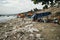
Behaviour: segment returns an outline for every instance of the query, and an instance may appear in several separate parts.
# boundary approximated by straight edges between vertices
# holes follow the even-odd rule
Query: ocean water
[[[13,19],[18,17],[16,16],[8,16],[10,17],[6,16],[0,16],[0,23],[4,22],[8,22],[6,21]]]

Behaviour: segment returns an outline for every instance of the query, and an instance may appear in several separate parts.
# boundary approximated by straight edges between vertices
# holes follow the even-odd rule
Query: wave
[[[3,22],[7,22],[7,21],[18,17],[16,16],[0,16],[0,23]]]

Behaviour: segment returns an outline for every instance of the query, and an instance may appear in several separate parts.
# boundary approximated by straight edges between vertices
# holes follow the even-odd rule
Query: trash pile
[[[44,40],[43,36],[42,35],[38,29],[34,27],[32,26],[34,26],[34,22],[29,21],[25,21],[25,23],[23,22],[21,23],[21,21],[17,21],[19,22],[15,21],[15,24],[10,22],[10,25],[9,26],[6,25],[3,27],[8,28],[9,31],[8,31],[3,32],[2,30],[2,33],[0,35],[2,34],[2,36],[0,36],[0,40]],[[21,24],[24,24],[22,26],[21,28]],[[11,27],[11,29],[7,27],[11,26],[9,27]],[[19,25],[20,23],[20,27]],[[18,24],[17,25],[17,23],[18,23]],[[15,25],[12,25],[13,24]]]

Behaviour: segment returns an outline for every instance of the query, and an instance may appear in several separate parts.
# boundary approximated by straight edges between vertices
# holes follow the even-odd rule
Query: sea
[[[0,16],[0,23],[4,23],[8,21],[9,20],[17,18],[17,16]]]

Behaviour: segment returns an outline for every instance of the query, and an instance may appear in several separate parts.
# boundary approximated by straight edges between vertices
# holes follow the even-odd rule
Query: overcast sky
[[[34,8],[42,9],[43,6],[40,4],[35,4],[37,5],[33,4],[34,3],[30,1],[32,0],[0,0],[0,14],[14,14],[24,12],[28,11]]]

